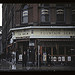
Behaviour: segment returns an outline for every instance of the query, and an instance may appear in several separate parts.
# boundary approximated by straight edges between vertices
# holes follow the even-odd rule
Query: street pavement
[[[10,71],[8,72],[13,71],[75,71],[75,66],[60,66],[60,65],[45,67],[47,66],[35,67],[22,67],[22,65],[23,64],[19,63],[15,65],[16,67],[17,68],[12,68],[13,66],[12,67],[12,62],[6,61],[4,58],[4,60],[0,62],[0,71]]]

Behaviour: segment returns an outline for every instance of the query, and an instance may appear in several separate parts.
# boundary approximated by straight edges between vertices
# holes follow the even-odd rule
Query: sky
[[[2,26],[2,4],[0,2],[0,26]]]

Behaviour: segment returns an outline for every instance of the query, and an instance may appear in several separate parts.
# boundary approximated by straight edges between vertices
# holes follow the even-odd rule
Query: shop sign
[[[22,61],[22,54],[20,54],[19,57],[19,61]]]
[[[29,43],[29,46],[34,46],[34,43]]]
[[[54,57],[54,61],[58,61],[56,59],[58,58]]]
[[[10,42],[11,43],[13,43],[13,39],[11,37]]]
[[[31,36],[25,36],[21,37],[16,37],[16,39],[26,39],[30,37]]]
[[[43,53],[43,61],[47,62],[46,61],[46,55],[47,57],[46,53]]]
[[[68,61],[71,61],[71,56],[68,56]]]
[[[62,61],[65,61],[65,57],[63,55],[62,57]]]
[[[70,36],[70,38],[75,38],[75,36]]]
[[[59,61],[61,61],[61,57],[59,55],[58,60]]]
[[[55,61],[52,59],[54,59],[52,55],[51,57],[51,61]]]

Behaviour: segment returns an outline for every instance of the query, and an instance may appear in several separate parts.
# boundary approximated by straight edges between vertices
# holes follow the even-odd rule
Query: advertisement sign
[[[19,57],[19,61],[22,61],[22,54],[20,54]]]
[[[46,53],[43,53],[43,61],[46,61],[47,58],[45,57],[47,56]]]
[[[63,55],[62,57],[62,61],[65,61],[65,57]]]
[[[54,57],[54,61],[57,61],[57,59],[58,58]]]
[[[68,56],[68,61],[71,61],[71,56]]]
[[[61,57],[59,55],[58,60],[59,61],[61,61]]]
[[[52,62],[54,58],[52,57],[54,56],[51,56],[51,60]]]
[[[34,46],[34,43],[29,43],[29,46]]]

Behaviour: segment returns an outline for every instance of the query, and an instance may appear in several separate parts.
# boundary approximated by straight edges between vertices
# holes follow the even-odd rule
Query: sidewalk
[[[17,67],[16,71],[17,70],[21,70],[25,71],[23,70],[32,71],[75,71],[75,67],[67,66],[53,66],[47,67],[43,66],[38,68],[39,67],[29,67],[23,68],[22,69],[21,64],[17,64],[16,68]]]
[[[16,69],[12,69],[12,62],[11,62],[4,60],[3,60],[0,65],[0,71],[75,71],[75,67],[71,66],[59,66],[59,65],[47,67],[43,66],[39,67],[22,67],[22,64],[16,64]]]

